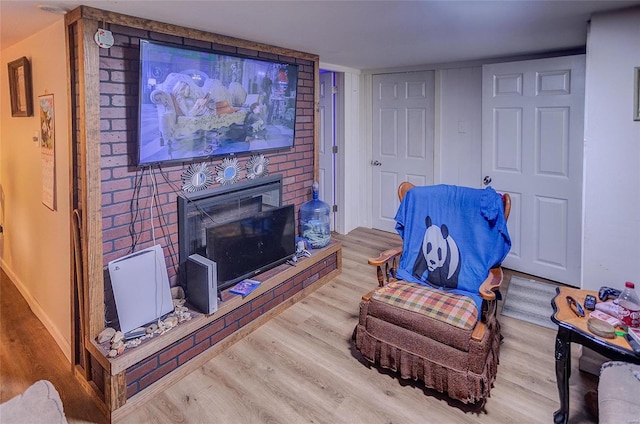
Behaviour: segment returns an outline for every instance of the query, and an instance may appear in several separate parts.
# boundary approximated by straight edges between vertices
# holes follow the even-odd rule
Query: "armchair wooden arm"
[[[490,269],[488,276],[479,288],[479,293],[483,301],[482,312],[483,316],[483,320],[477,323],[471,336],[473,340],[480,341],[484,336],[486,329],[485,321],[488,315],[495,315],[497,312],[497,307],[496,292],[500,289],[503,279],[503,270],[499,267]]]
[[[503,279],[503,272],[501,268],[497,267],[498,268],[492,268],[489,272],[489,274],[483,283],[479,286],[479,293],[481,297],[485,300],[490,301],[495,300],[496,296],[496,292],[500,289]]]
[[[396,256],[400,256],[402,252],[402,247],[395,247],[397,248],[392,248],[384,251],[380,253],[377,257],[368,259],[368,262],[370,265],[379,266],[383,265],[391,259],[392,259]]]
[[[379,287],[383,287],[385,283],[396,280],[396,272],[398,265],[398,260],[402,253],[402,247],[391,248],[380,253],[377,257],[368,259],[368,263],[371,265],[376,266],[379,285]]]

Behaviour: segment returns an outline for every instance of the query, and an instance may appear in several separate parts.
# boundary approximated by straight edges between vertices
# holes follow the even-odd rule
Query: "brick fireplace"
[[[103,264],[129,253],[132,245],[132,239],[137,238],[136,250],[152,245],[151,218],[148,208],[140,207],[136,209],[131,206],[150,204],[154,195],[154,179],[157,186],[157,201],[154,228],[166,232],[162,236],[173,243],[178,243],[178,219],[176,198],[180,189],[181,177],[190,164],[167,165],[147,170],[134,167],[136,145],[139,50],[139,39],[148,39],[250,56],[294,61],[299,67],[297,109],[294,148],[264,153],[269,162],[269,174],[282,174],[282,204],[295,204],[296,215],[302,203],[310,199],[310,192],[314,179],[314,65],[311,61],[210,42],[206,42],[112,24],[109,29],[114,33],[115,45],[109,49],[100,49],[100,139],[102,208]],[[165,249],[171,284],[176,286],[179,260],[176,249]],[[251,159],[251,155],[237,155],[241,168]],[[213,168],[224,159],[220,157],[208,161],[209,168]]]
[[[311,197],[311,187],[317,172],[317,149],[315,142],[319,132],[317,121],[319,59],[317,55],[133,17],[82,6],[65,15],[68,30],[73,144],[72,207],[81,211],[81,235],[82,261],[85,268],[82,299],[74,298],[74,365],[76,371],[104,404],[104,412],[112,420],[143,401],[156,385],[167,384],[205,361],[268,319],[337,275],[341,267],[341,248],[336,242],[314,253],[314,257],[303,259],[304,266],[292,267],[281,265],[262,274],[263,284],[247,298],[229,298],[213,316],[200,315],[158,338],[115,358],[107,358],[102,347],[96,343],[95,336],[104,328],[104,267],[110,261],[157,243],[163,245],[171,286],[179,283],[179,254],[180,248],[177,200],[182,176],[189,164],[174,164],[141,169],[134,165],[137,125],[139,40],[147,39],[259,58],[273,59],[297,64],[299,68],[297,92],[294,148],[264,153],[269,161],[268,173],[282,175],[282,203],[294,205],[297,216],[300,206]],[[114,44],[110,49],[98,48],[92,38],[99,27],[113,32]],[[240,170],[252,158],[247,155],[237,155]],[[206,162],[212,168],[222,161],[221,157]]]

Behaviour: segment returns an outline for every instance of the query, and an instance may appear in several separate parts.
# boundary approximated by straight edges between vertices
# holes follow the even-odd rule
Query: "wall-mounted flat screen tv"
[[[167,162],[186,162],[214,156],[292,148],[295,140],[296,101],[298,75],[298,66],[291,63],[246,57],[146,40],[140,40],[139,114],[137,164],[143,166]]]

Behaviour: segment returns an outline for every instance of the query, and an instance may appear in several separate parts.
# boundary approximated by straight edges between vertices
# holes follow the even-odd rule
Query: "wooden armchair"
[[[423,381],[427,386],[465,403],[483,400],[488,396],[497,372],[500,338],[500,327],[496,317],[496,293],[500,287],[503,275],[499,264],[508,252],[511,243],[505,226],[511,204],[509,194],[501,196],[491,189],[480,190],[450,186],[437,186],[420,188],[405,205],[405,195],[415,186],[406,182],[399,185],[398,194],[402,202],[396,219],[399,223],[399,232],[403,238],[403,246],[384,251],[378,257],[369,259],[369,264],[376,266],[379,288],[363,296],[360,306],[360,317],[353,336],[355,346],[367,360],[384,368],[399,372],[402,378]],[[480,258],[471,258],[465,253],[460,253],[456,274],[459,280],[455,284],[446,279],[455,272],[440,273],[432,264],[422,264],[423,260],[403,255],[403,250],[415,253],[418,242],[423,255],[439,241],[449,237],[460,237],[460,242],[448,241],[442,245],[450,251],[466,250],[480,239]],[[443,210],[462,214],[457,220],[463,227],[468,222],[475,222],[473,229],[451,228],[451,233],[438,240],[427,240],[431,218],[448,220],[439,216]],[[418,235],[406,232],[412,228],[411,220],[423,223]],[[415,200],[425,196],[429,199],[427,203]],[[489,230],[490,236],[486,241],[482,233]],[[438,230],[445,232],[446,225],[439,224]],[[460,207],[456,204],[461,198],[466,203]],[[457,262],[452,259],[448,264],[450,268]],[[468,292],[470,287],[475,287],[475,293]],[[438,262],[438,257],[426,261]],[[441,255],[441,265],[446,262]]]

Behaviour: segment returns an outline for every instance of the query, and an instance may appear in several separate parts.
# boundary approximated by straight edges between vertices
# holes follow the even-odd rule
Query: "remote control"
[[[584,308],[588,310],[592,311],[596,308],[595,307],[597,301],[595,297],[595,296],[590,295],[586,295],[584,303]]]

